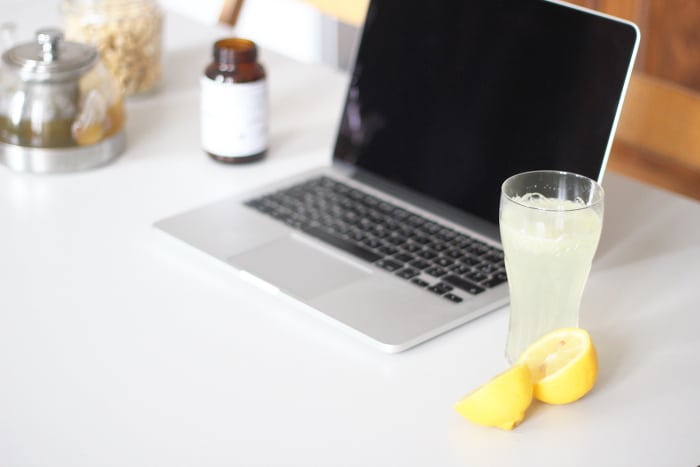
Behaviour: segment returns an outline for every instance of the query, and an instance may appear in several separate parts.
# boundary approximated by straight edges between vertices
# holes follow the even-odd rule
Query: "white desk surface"
[[[211,43],[222,33],[171,15],[167,24],[164,89],[157,95],[129,102],[128,151],[112,165],[90,172],[48,176],[18,175],[0,166],[0,466],[346,466],[697,466],[700,462],[700,309],[700,204],[608,174],[605,230],[582,306],[582,325],[593,334],[601,359],[598,384],[586,398],[568,406],[533,405],[525,422],[511,433],[477,426],[462,419],[451,407],[462,395],[506,368],[503,355],[507,307],[398,356],[383,354],[312,315],[256,289],[206,259],[156,235],[151,225],[157,219],[328,161],[347,76],[321,67],[302,65],[265,51],[262,57],[271,76],[272,150],[264,163],[232,168],[210,161],[199,148],[198,78],[209,57]],[[3,20],[9,11],[26,31],[50,23],[56,12],[37,15],[35,3],[3,0]]]

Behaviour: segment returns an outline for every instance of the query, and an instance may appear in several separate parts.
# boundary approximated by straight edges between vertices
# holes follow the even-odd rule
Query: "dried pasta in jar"
[[[73,41],[87,43],[96,46],[104,64],[117,80],[125,96],[146,93],[154,90],[161,81],[162,71],[161,67],[163,19],[162,10],[154,0],[63,0],[61,7],[66,38]]]

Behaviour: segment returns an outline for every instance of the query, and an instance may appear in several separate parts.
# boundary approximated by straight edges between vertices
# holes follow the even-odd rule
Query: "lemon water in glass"
[[[555,171],[534,171],[513,175],[502,184],[499,223],[510,293],[510,312],[505,357],[512,363],[516,362],[521,354],[531,343],[551,330],[566,327],[578,327],[580,303],[602,229],[604,192],[601,186],[592,179],[574,173]]]

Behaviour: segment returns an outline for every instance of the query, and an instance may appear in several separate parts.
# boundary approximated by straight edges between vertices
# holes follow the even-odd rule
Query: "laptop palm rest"
[[[229,263],[278,288],[289,295],[301,299],[309,299],[325,293],[366,277],[371,274],[367,270],[344,261],[339,261],[337,256],[326,253],[292,236],[288,236],[268,243],[246,252],[231,257],[227,259]]]

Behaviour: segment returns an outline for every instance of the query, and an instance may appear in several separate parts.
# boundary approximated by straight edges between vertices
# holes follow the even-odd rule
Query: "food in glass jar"
[[[153,90],[160,81],[162,73],[161,65],[163,17],[162,10],[154,0],[64,0],[62,4],[66,37],[71,40],[92,44],[96,46],[103,62],[119,83],[125,96],[143,93]]]

